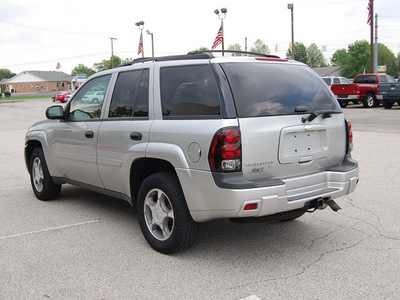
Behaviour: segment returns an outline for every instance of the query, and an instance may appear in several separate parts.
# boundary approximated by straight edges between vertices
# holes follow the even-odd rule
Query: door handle
[[[94,136],[94,132],[92,131],[86,131],[85,133],[85,137],[89,139],[93,138]]]
[[[132,132],[130,135],[130,139],[134,141],[140,141],[142,138],[142,133],[138,132]]]

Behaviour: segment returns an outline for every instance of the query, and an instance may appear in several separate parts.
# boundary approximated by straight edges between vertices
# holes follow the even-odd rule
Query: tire
[[[372,93],[368,93],[363,101],[363,106],[366,108],[371,108],[375,106],[376,101],[374,95]]]
[[[92,100],[92,103],[98,103],[99,102],[97,98],[96,98]]]
[[[389,101],[383,101],[382,103],[384,108],[387,109],[391,109],[394,103]]]
[[[174,253],[189,248],[195,240],[198,229],[198,224],[191,218],[179,181],[175,174],[168,172],[164,172],[151,175],[144,180],[139,190],[137,206],[138,221],[142,232],[149,245],[156,251],[166,254]]]
[[[349,102],[340,102],[340,106],[343,108],[347,107],[348,103]]]
[[[61,189],[61,185],[55,184],[52,179],[48,170],[46,162],[44,156],[42,148],[36,148],[32,153],[30,160],[30,175],[31,185],[34,193],[37,198],[44,201],[53,199],[57,198],[60,193]]]

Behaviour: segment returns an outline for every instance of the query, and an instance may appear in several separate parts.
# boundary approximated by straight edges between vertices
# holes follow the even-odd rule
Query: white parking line
[[[90,220],[92,221],[88,221],[79,223],[64,225],[63,226],[47,228],[40,230],[28,232],[20,233],[12,235],[4,236],[0,236],[0,240],[5,240],[15,238],[36,234],[38,234],[51,231],[55,231],[63,229],[75,227],[79,226],[86,225],[94,223],[99,223],[99,220]]]
[[[13,190],[27,188],[31,187],[29,186],[20,186],[18,187],[4,188],[0,188],[0,191],[9,190]]]

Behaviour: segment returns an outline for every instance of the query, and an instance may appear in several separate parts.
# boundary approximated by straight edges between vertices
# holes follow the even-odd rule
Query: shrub
[[[7,91],[4,93],[5,97],[11,97],[11,93]]]

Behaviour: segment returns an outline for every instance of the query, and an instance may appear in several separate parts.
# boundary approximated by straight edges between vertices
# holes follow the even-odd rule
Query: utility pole
[[[288,9],[292,10],[291,11],[291,41],[292,39],[291,45],[292,43],[291,56],[293,60],[294,58],[294,20],[293,11],[294,7],[293,3],[289,4],[288,5]]]
[[[375,72],[374,71],[374,39],[373,41],[374,33],[374,20],[373,16],[374,8],[374,1],[372,0],[370,0],[370,8],[371,20],[370,27],[371,25],[370,32],[370,48],[371,56],[370,60],[371,68],[371,73]]]
[[[111,37],[109,37],[111,41],[111,56],[112,68],[113,68],[115,67],[114,62],[113,46],[113,41],[118,39]]]
[[[375,43],[374,60],[374,73],[378,73],[378,14],[375,14]]]

